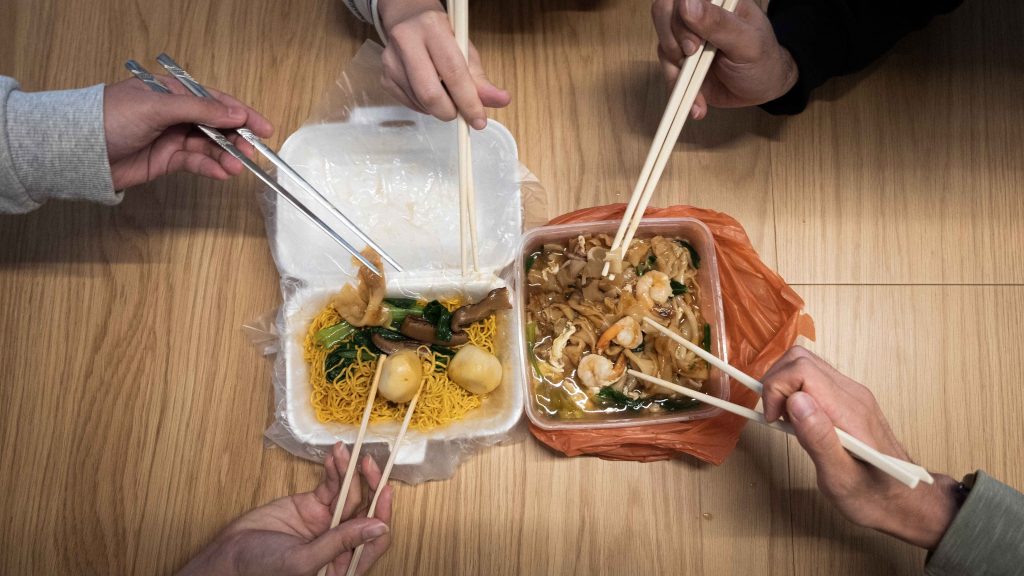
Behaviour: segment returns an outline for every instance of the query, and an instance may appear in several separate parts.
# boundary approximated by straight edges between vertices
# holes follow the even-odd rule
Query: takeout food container
[[[454,126],[400,107],[359,107],[343,122],[306,125],[290,136],[279,154],[402,265],[403,273],[386,267],[387,296],[429,299],[460,294],[475,301],[506,282],[498,274],[510,266],[523,228],[516,143],[506,128],[492,120],[486,129],[472,134],[481,273],[462,278],[459,254],[459,225],[456,134]],[[345,283],[354,282],[356,269],[347,253],[316,228],[309,226],[294,208],[279,201],[275,208],[272,243],[285,294],[282,336],[284,407],[279,406],[279,415],[292,437],[304,445],[325,448],[338,441],[354,442],[359,425],[319,423],[309,399],[312,389],[303,355],[303,340],[312,318]],[[409,430],[396,458],[396,478],[403,478],[402,466],[421,468],[412,478],[446,478],[470,449],[504,439],[520,420],[523,408],[518,319],[511,310],[499,312],[496,348],[504,371],[502,384],[484,399],[483,405],[459,422],[431,431]],[[365,440],[369,452],[390,447],[399,429],[399,422],[374,422],[369,426]],[[278,180],[355,246],[363,244],[284,175]]]
[[[646,238],[658,235],[686,240],[695,248],[701,258],[696,280],[701,288],[701,306],[703,318],[711,327],[711,352],[728,363],[721,288],[714,239],[707,227],[697,219],[690,218],[644,219],[637,229],[636,238]],[[524,328],[518,331],[518,343],[522,359],[519,380],[522,384],[526,413],[532,423],[541,428],[550,430],[567,429],[598,429],[635,426],[706,419],[718,414],[720,409],[706,405],[682,411],[634,416],[610,416],[606,418],[566,420],[551,417],[539,410],[534,399],[534,382],[528,357],[529,352]],[[522,237],[518,247],[515,268],[514,310],[520,327],[526,327],[527,282],[526,258],[547,243],[562,243],[579,235],[606,234],[614,236],[620,223],[616,220],[546,226],[531,230]],[[729,397],[729,378],[713,366],[702,391],[725,400]]]

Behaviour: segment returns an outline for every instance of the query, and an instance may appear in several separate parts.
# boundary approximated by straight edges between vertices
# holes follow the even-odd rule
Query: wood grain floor
[[[658,204],[689,203],[726,211],[743,222],[764,259],[798,286],[818,324],[816,351],[873,389],[910,452],[930,468],[960,475],[979,467],[1022,488],[1024,333],[1024,144],[1024,51],[1019,43],[1024,7],[1009,0],[970,3],[914,36],[866,73],[830,83],[804,115],[780,120],[755,110],[719,111],[688,127],[659,189]],[[24,217],[0,217],[0,545],[0,574],[160,574],[177,570],[233,517],[272,498],[314,486],[319,469],[262,443],[262,433],[273,413],[269,366],[246,341],[239,326],[280,304],[275,273],[249,175],[224,184],[177,176],[131,191],[118,208],[56,203]],[[449,481],[398,489],[394,545],[375,574],[870,574],[919,572],[924,553],[845,523],[815,492],[812,466],[796,444],[769,431],[747,428],[731,460],[716,468],[684,460],[643,465],[557,457],[530,441],[482,452]],[[250,102],[276,122],[275,146],[294,130],[368,34],[336,0],[127,1],[0,0],[0,74],[15,76],[29,90],[65,88],[124,78],[121,62],[167,51],[215,85]],[[630,0],[529,0],[520,2],[473,2],[473,35],[492,79],[513,91],[514,105],[494,115],[516,135],[523,161],[545,183],[549,214],[627,198],[667,96],[657,72],[647,3]]]

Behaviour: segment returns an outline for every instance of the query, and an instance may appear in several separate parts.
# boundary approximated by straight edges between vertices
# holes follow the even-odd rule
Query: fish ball
[[[389,401],[397,403],[407,403],[416,395],[423,378],[422,364],[417,353],[412,350],[402,350],[390,356],[384,361],[378,386],[378,393]]]
[[[502,378],[502,366],[500,362],[494,355],[471,344],[467,344],[459,350],[449,364],[447,372],[452,381],[468,391],[475,394],[481,395],[489,393],[499,386]]]

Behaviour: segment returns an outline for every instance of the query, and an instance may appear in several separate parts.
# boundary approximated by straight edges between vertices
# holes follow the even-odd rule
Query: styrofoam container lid
[[[459,293],[474,299],[505,283],[496,275],[513,261],[522,229],[518,155],[514,139],[502,125],[492,120],[485,130],[472,133],[480,273],[463,279],[459,254],[459,211],[455,123],[444,123],[399,107],[356,108],[345,122],[304,126],[289,137],[279,155],[405,268],[401,274],[384,264],[389,296],[437,297]],[[309,323],[331,296],[353,279],[356,268],[346,252],[290,206],[277,202],[272,243],[281,276],[298,279],[300,288],[286,293],[286,333],[283,337],[287,392],[286,425],[302,443],[325,446],[340,440],[353,442],[358,426],[319,423],[310,402],[311,390],[301,344]],[[481,441],[510,432],[523,412],[520,352],[515,335],[519,330],[518,318],[509,312],[502,320],[498,355],[505,369],[502,385],[484,400],[484,405],[458,424],[427,432],[410,431],[397,457],[396,465],[418,465],[429,458],[435,443],[438,450],[451,450],[444,443]],[[279,174],[279,181],[358,249],[363,245],[289,178]],[[393,442],[399,423],[373,423],[365,442]]]

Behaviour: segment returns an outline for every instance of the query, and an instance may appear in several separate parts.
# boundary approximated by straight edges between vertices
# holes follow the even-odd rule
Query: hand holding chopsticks
[[[613,263],[620,261],[628,248],[648,206],[673,149],[691,110],[716,53],[716,49],[702,41],[697,50],[684,60],[650,150],[608,254],[608,258],[601,275],[607,275]],[[730,12],[734,11],[739,0],[713,0],[712,4],[719,6]]]
[[[843,447],[859,459],[874,466],[912,489],[921,481],[931,484],[935,480],[923,467],[882,453],[837,427],[836,432]],[[796,434],[788,422],[767,422],[763,413],[699,392],[678,385],[634,370],[629,370],[632,376],[698,400],[759,423],[790,434]],[[754,391],[761,394],[764,388],[761,383],[653,320],[645,317],[646,324],[652,327]]]
[[[220,131],[200,124],[199,129],[273,190],[370,270],[379,275],[381,271],[338,233],[231,143]],[[236,132],[317,200],[322,206],[397,270],[403,270],[396,261],[374,242],[322,195],[247,128],[239,128]],[[209,92],[165,54],[161,54],[157,59],[179,82],[195,95],[202,98],[214,98]],[[172,93],[167,87],[133,59],[124,64],[129,71],[157,93]]]

